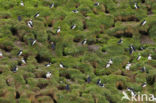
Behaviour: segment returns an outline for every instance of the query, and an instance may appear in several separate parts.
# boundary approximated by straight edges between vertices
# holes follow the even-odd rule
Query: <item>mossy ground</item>
[[[145,3],[140,0],[23,0],[25,6],[20,6],[21,0],[0,0],[0,51],[2,51],[4,56],[0,60],[0,103],[127,103],[130,101],[121,101],[122,94],[122,90],[125,90],[129,87],[133,88],[136,92],[139,91],[143,93],[151,93],[156,95],[156,18],[156,4],[155,0],[145,0]],[[128,49],[131,44],[135,45],[136,51],[130,55]],[[130,71],[125,70],[125,65],[131,60],[132,66]],[[114,63],[110,68],[104,68],[109,60],[112,59]],[[28,28],[27,23],[31,18],[33,22],[33,28]],[[11,68],[18,65],[19,69],[16,73],[11,72]],[[96,83],[99,78],[105,86],[104,88],[97,85]],[[140,69],[145,65],[149,73],[142,73]],[[43,78],[44,76],[48,72],[53,73],[50,79]],[[21,58],[23,57],[27,60],[25,65],[21,65]],[[30,39],[35,39],[37,40],[36,44],[32,46]],[[147,60],[148,54],[152,54],[153,60],[149,61]],[[140,8],[135,10],[134,6],[134,2],[137,2]],[[141,84],[147,81],[147,87],[142,89],[141,85]],[[18,50],[23,50],[23,54],[21,56],[17,56]],[[148,23],[141,27],[140,24],[145,19]],[[65,88],[66,84],[69,84],[70,90],[66,92]],[[86,39],[88,44],[82,46],[81,42]],[[87,84],[86,80],[89,75],[91,78],[91,82]],[[51,49],[51,42],[55,42],[55,49]],[[142,57],[140,61],[135,60],[140,53]],[[58,66],[61,62],[66,67],[62,69]],[[56,31],[59,26],[61,27],[61,31],[58,35]],[[53,64],[49,67],[45,67],[45,64],[50,62]],[[36,18],[33,16],[38,12],[40,12],[40,16]],[[52,8],[48,8],[52,2],[56,5]],[[77,27],[73,30],[71,30],[71,26],[75,24]],[[76,9],[80,12],[76,14],[71,11]],[[123,39],[123,43],[119,44],[117,43],[121,38]],[[21,15],[22,21],[18,21],[17,17]],[[97,2],[99,2],[99,6],[93,5]],[[139,47],[144,47],[144,50],[140,50]]]

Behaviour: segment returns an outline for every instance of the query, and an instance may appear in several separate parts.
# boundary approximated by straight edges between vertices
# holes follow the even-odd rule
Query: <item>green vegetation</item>
[[[128,101],[121,101],[123,90],[127,90],[128,87],[132,88],[137,92],[156,94],[156,4],[155,0],[145,0],[145,3],[140,0],[23,0],[24,6],[20,6],[21,0],[0,0],[0,50],[3,54],[3,57],[0,57],[0,103],[133,103]],[[137,49],[131,54],[129,53],[131,44]],[[129,71],[124,68],[129,61],[132,65]],[[104,88],[96,84],[99,78],[103,84],[104,82]],[[113,64],[108,68],[106,68],[107,63],[112,58]],[[29,28],[27,23],[32,19],[33,27]],[[51,77],[46,79],[46,72],[51,72]],[[143,82],[147,82],[147,86],[144,88],[140,86]],[[18,69],[15,73],[11,70],[18,65]],[[21,56],[16,56],[21,49],[23,52]],[[144,65],[146,68],[146,72],[141,72]],[[142,26],[140,24],[146,19],[146,24]],[[124,43],[118,44],[119,39],[122,39]],[[152,56],[152,60],[147,59],[150,53]],[[88,76],[90,76],[91,80],[88,84],[87,80]],[[140,60],[136,60],[139,55],[143,56]],[[139,8],[135,9],[134,4],[137,3]],[[22,63],[22,58],[25,58],[26,64]],[[76,29],[71,29],[72,25],[76,25]],[[59,67],[60,63],[63,63],[64,68]],[[70,89],[66,91],[66,85],[68,84]],[[34,17],[34,15],[39,12],[39,17]],[[60,26],[61,32],[59,33],[56,32]],[[72,10],[78,10],[78,13],[73,13]],[[44,66],[49,63],[52,63],[49,67]],[[54,3],[54,7],[50,8],[51,3]],[[36,44],[32,45],[33,40],[36,40]],[[95,6],[96,1],[100,5]],[[86,40],[86,44],[81,43]],[[143,46],[143,50],[139,49]],[[21,20],[18,20],[20,15]]]

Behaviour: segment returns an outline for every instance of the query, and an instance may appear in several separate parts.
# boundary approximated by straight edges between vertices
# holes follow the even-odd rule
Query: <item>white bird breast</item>
[[[143,24],[144,26],[146,23],[146,21],[144,21]]]
[[[141,58],[141,56],[139,56],[137,60],[140,60]]]
[[[47,73],[46,76],[48,78],[52,77],[51,76],[51,73]]]
[[[149,55],[148,60],[152,60],[152,57],[150,56]]]
[[[59,65],[61,66],[59,67],[64,68],[62,64]]]
[[[113,64],[113,61],[111,60],[110,59],[109,64]]]
[[[25,60],[23,59],[22,58],[22,63],[26,64]]]
[[[0,52],[0,56],[3,56],[2,52]]]
[[[22,2],[19,4],[22,6],[24,6],[24,3]]]
[[[126,70],[129,70],[130,68],[130,66],[128,64],[126,67]]]
[[[110,64],[108,64],[107,63],[106,68],[110,67]]]

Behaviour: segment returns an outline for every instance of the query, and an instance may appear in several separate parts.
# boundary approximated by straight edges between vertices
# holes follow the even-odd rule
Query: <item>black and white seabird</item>
[[[57,34],[61,32],[61,30],[60,26],[59,26],[56,32]]]
[[[40,16],[40,12],[38,12],[33,16],[36,18]]]
[[[76,28],[76,24],[75,24],[71,26],[71,29],[75,29]]]
[[[47,72],[46,74],[46,78],[50,78],[51,76],[51,72]]]
[[[127,63],[125,69],[128,70],[130,70],[131,64],[129,61],[128,64]]]
[[[99,6],[99,4],[101,3],[98,2],[94,3],[94,6]]]
[[[89,75],[86,81],[88,82],[86,83],[89,83],[91,82],[91,77]]]
[[[131,55],[135,50],[135,47],[132,45],[130,45],[129,51]]]
[[[3,56],[3,54],[0,50],[0,58],[4,57]]]
[[[135,51],[135,47],[132,45],[130,45],[130,48],[134,51]]]
[[[16,66],[12,68],[11,71],[15,73],[16,72],[18,71],[18,67]]]
[[[137,60],[140,60],[142,56],[139,54],[139,57],[138,55]]]
[[[139,49],[140,50],[144,50],[144,47],[141,46]]]
[[[127,88],[127,91],[131,92],[131,94],[132,96],[136,95],[134,91],[135,90],[131,88]]]
[[[23,64],[26,64],[26,62],[24,58],[22,58],[21,61]]]
[[[149,53],[148,60],[152,60],[152,55],[150,54]]]
[[[111,58],[108,63],[111,64],[113,64],[113,62]]]
[[[112,59],[110,59],[107,64],[106,67],[107,68],[109,68],[113,63]]]
[[[28,27],[32,28],[33,26],[33,24],[32,19],[27,22]]]
[[[37,41],[38,40],[33,40],[31,44],[33,46]]]
[[[101,82],[99,86],[104,87],[104,84],[102,83]]]
[[[118,44],[122,44],[123,43],[123,39],[121,38],[118,42]]]
[[[101,80],[99,79],[98,79],[96,84],[99,85],[101,84]]]
[[[18,16],[18,21],[21,21],[22,20],[21,16]]]
[[[147,83],[145,81],[141,86],[142,88],[143,86],[143,88],[147,86]]]
[[[55,50],[55,46],[54,42],[51,42],[51,46],[52,50]]]
[[[102,81],[99,79],[98,79],[96,84],[100,86],[100,87],[104,87],[104,84],[100,82]]]
[[[109,68],[111,65],[112,64],[107,63],[106,68]]]
[[[24,2],[22,0],[20,3],[21,6],[24,6]]]
[[[50,67],[51,65],[51,63],[49,63],[44,65],[47,67]]]
[[[76,10],[72,10],[73,13],[78,13],[80,11]]]
[[[148,22],[145,20],[143,21],[142,21],[140,25],[143,26]]]
[[[70,89],[69,85],[67,84],[65,88],[68,92]]]
[[[87,43],[87,39],[86,39],[82,41],[82,45],[85,45]]]
[[[141,70],[142,72],[146,72],[146,67],[145,66],[141,68]]]
[[[137,3],[134,4],[135,9],[138,9],[139,7]]]
[[[23,52],[24,51],[20,50],[17,55],[20,56],[21,56]]]
[[[54,7],[54,3],[53,2],[50,6],[50,8],[53,8]]]
[[[133,50],[129,48],[129,52],[131,55],[134,51]]]
[[[60,68],[64,68],[64,65],[61,63],[59,64]]]

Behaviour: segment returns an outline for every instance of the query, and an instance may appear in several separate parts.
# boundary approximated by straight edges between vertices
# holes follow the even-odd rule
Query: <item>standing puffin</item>
[[[47,67],[50,67],[51,65],[51,63],[49,63],[44,65]]]
[[[21,6],[24,6],[24,2],[22,0],[20,3]]]
[[[152,55],[150,54],[149,53],[148,60],[152,60]]]
[[[3,56],[3,54],[0,50],[0,58],[4,57]]]
[[[76,24],[75,24],[71,26],[71,29],[75,29],[76,28]]]
[[[99,6],[99,4],[101,3],[98,2],[94,3],[94,6]]]
[[[80,11],[76,10],[72,10],[73,13],[78,13]]]
[[[54,7],[54,3],[53,2],[50,6],[50,8],[53,8]]]
[[[145,20],[143,20],[140,25],[143,26],[148,22]]]
[[[23,64],[26,64],[26,62],[24,58],[22,58],[21,61]]]
[[[123,43],[123,39],[121,38],[118,42],[118,44],[122,44]]]
[[[20,56],[22,55],[23,51],[21,50],[20,49],[17,55]]]
[[[46,74],[46,78],[50,78],[51,76],[51,72],[47,72]]]
[[[33,26],[33,24],[32,19],[28,21],[27,24],[29,28],[32,28]]]
[[[59,66],[61,67],[59,68],[64,68],[64,66],[61,62]]]
[[[38,12],[33,16],[36,18],[40,16],[40,12]]]
[[[138,62],[141,58],[141,55],[139,53],[139,56],[137,58]]]
[[[87,43],[87,39],[85,39],[82,41],[82,45],[85,45]]]
[[[51,42],[51,46],[52,50],[55,50],[55,46],[54,42]]]
[[[16,66],[12,68],[11,71],[15,73],[16,72],[18,71],[18,67]]]
[[[138,9],[139,7],[137,3],[134,4],[135,9]]]

